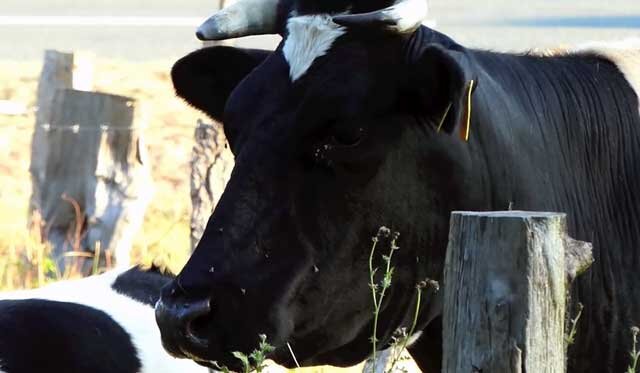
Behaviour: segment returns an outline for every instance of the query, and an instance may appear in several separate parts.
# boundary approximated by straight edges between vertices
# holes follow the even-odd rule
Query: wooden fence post
[[[36,121],[32,138],[30,164],[29,170],[31,175],[32,185],[32,194],[29,209],[30,221],[32,213],[40,208],[38,204],[40,200],[39,192],[44,181],[44,170],[46,162],[46,157],[47,152],[44,148],[48,145],[45,132],[43,125],[51,123],[51,107],[56,90],[72,88],[73,82],[73,71],[74,59],[72,53],[64,53],[53,50],[46,50],[44,54],[44,61],[42,71],[39,79],[37,91],[37,102]]]
[[[69,53],[52,50],[46,50],[44,54],[44,61],[37,88],[37,104],[36,119],[31,146],[30,171],[32,183],[32,194],[29,209],[29,222],[33,220],[33,212],[39,210],[38,203],[40,199],[37,193],[41,190],[41,186],[44,181],[44,170],[47,160],[43,157],[48,153],[44,149],[48,144],[46,138],[45,125],[50,124],[52,107],[54,96],[58,89],[76,89],[90,91],[93,86],[93,59],[91,55],[83,53],[79,56]]]
[[[567,238],[565,215],[556,213],[507,211],[503,212],[452,212],[444,276],[443,373],[475,372],[492,373],[561,373],[565,371],[564,325],[567,284],[579,271],[587,268],[592,262],[591,245]]]
[[[195,143],[192,151],[190,184],[191,190],[192,211],[191,215],[190,228],[191,250],[195,248],[201,237],[214,208],[221,196],[233,167],[233,156],[228,148],[221,124],[207,124],[199,120],[195,132]]]
[[[46,50],[44,56],[44,61],[42,71],[39,79],[37,91],[37,103],[38,107],[36,113],[36,124],[40,124],[49,123],[53,98],[57,89],[65,89],[72,88],[73,84],[73,79],[74,57],[73,53],[66,53],[53,50]]]
[[[44,136],[42,140],[45,146],[33,148],[33,153],[46,161],[43,167],[42,183],[34,185],[36,204],[45,223],[44,235],[53,245],[55,257],[63,271],[68,252],[90,252],[98,248],[104,253],[114,253],[117,264],[128,265],[130,248],[134,234],[139,228],[152,191],[150,171],[141,134],[133,125],[135,102],[130,98],[100,93],[65,90],[57,90],[53,100],[50,125],[42,128]],[[92,260],[85,260],[82,267],[84,272],[93,266]]]

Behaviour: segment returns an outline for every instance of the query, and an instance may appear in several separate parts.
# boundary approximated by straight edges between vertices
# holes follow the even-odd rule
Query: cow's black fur
[[[0,370],[10,373],[50,372],[55,373],[85,373],[89,372],[102,373],[138,373],[141,365],[130,337],[122,327],[103,311],[78,304],[35,299],[25,300],[5,300],[0,302]]]
[[[569,350],[569,372],[621,372],[627,367],[631,336],[628,328],[640,322],[640,204],[635,193],[640,185],[640,124],[637,95],[616,66],[604,58],[586,54],[551,57],[502,54],[467,49],[425,26],[408,37],[352,30],[338,40],[327,55],[318,59],[301,80],[291,83],[281,47],[272,54],[221,47],[197,51],[176,63],[173,78],[178,94],[216,119],[223,119],[236,160],[234,172],[197,249],[181,274],[163,293],[160,325],[166,348],[204,363],[212,359],[233,365],[232,350],[251,351],[259,333],[266,333],[277,348],[274,359],[292,365],[286,345],[289,341],[301,362],[346,365],[365,359],[370,349],[372,318],[367,262],[371,244],[370,237],[383,223],[400,232],[400,249],[394,256],[394,281],[380,317],[379,338],[384,346],[395,329],[409,323],[414,305],[414,284],[425,278],[441,280],[451,210],[523,210],[566,211],[571,236],[594,243],[595,265],[578,280],[571,298],[585,305],[575,344]],[[428,293],[419,319],[424,338],[411,351],[424,369],[440,370],[440,350],[423,347],[440,345],[441,294]],[[211,297],[212,312],[190,324],[190,331],[209,341],[205,346],[183,338],[186,326],[172,321],[171,314],[188,302]],[[470,138],[466,143],[458,135],[463,122],[465,86],[475,80]],[[450,102],[452,106],[439,133],[437,128]],[[235,69],[233,61],[245,61]]]
[[[173,274],[155,266],[144,270],[140,266],[136,266],[119,275],[111,286],[113,290],[137,301],[151,306],[155,305],[159,298],[160,294],[159,290],[175,277]]]

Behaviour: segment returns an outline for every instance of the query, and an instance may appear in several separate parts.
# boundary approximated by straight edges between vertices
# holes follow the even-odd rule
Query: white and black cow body
[[[172,358],[163,350],[154,317],[153,306],[157,300],[160,288],[172,278],[153,270],[145,271],[135,267],[126,271],[118,270],[80,280],[64,281],[33,290],[0,293],[0,373],[57,372],[63,373],[88,372],[96,373],[203,372],[207,370],[191,362]]]

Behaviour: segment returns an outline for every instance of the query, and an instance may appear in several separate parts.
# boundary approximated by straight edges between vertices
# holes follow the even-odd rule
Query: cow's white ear
[[[464,141],[469,141],[473,116],[473,95],[478,85],[478,80],[469,68],[465,60],[464,52],[446,49],[439,45],[435,44],[424,49],[419,58],[411,63],[410,80],[416,87],[414,91],[418,96],[416,102],[420,105],[417,109],[427,118],[431,118],[433,126],[437,132],[456,134]]]

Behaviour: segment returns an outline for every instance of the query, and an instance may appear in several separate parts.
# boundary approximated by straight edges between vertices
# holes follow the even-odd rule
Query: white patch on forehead
[[[333,22],[331,15],[312,15],[308,16],[298,16],[289,18],[287,26],[288,35],[283,48],[284,56],[290,68],[290,78],[295,81],[305,74],[312,64],[317,58],[326,54],[333,44],[335,40],[346,32],[345,28]]]

